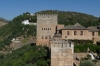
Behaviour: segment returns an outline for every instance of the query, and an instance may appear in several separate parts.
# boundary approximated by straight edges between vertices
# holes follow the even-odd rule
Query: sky
[[[100,17],[100,0],[0,0],[0,17],[5,18],[3,19],[11,20],[15,17],[26,12],[29,12],[33,14],[36,12],[44,10],[52,10],[67,11],[71,11],[84,13],[96,16],[96,17]]]

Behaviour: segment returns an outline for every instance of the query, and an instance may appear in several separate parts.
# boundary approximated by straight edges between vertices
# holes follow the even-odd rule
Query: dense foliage
[[[89,60],[83,60],[85,61],[81,61],[80,66],[95,66],[97,65],[93,62]]]
[[[83,52],[87,52],[87,51],[89,47],[90,51],[94,52],[98,52],[97,51],[100,46],[95,45],[91,44],[87,44],[83,45],[79,44],[81,45],[74,45],[74,52],[78,53]]]
[[[44,46],[37,46],[33,45],[35,46],[27,45],[23,47],[14,51],[10,54],[9,53],[6,57],[5,55],[5,58],[0,60],[0,66],[49,66],[50,61],[49,61],[48,57],[49,59],[48,52],[48,48]]]
[[[86,27],[91,26],[97,26],[98,24],[98,18],[92,15],[90,15],[83,13],[76,12],[66,11],[50,10],[47,10],[38,12],[34,13],[37,14],[37,13],[40,14],[58,14],[58,23],[61,24],[68,25],[72,25],[76,23],[77,22],[78,22],[82,25]]]

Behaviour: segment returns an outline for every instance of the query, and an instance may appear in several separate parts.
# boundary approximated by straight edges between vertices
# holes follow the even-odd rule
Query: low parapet
[[[60,47],[64,48],[68,48],[66,47],[71,48],[73,48],[73,42],[67,40],[59,39],[55,39],[50,41],[51,45],[51,47],[59,47],[62,48]]]
[[[58,14],[37,14],[37,16],[58,16]]]

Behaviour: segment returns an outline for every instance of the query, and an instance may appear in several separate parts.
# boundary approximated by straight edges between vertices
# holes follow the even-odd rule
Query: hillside
[[[9,21],[3,18],[0,18],[0,27],[6,25]]]
[[[13,42],[11,41],[13,38],[20,37],[21,35],[22,38],[35,37],[36,31],[36,26],[32,25],[24,25],[21,23],[22,21],[27,19],[28,18],[30,17],[25,13],[25,14],[20,15],[16,17],[6,25],[1,27],[0,30],[0,50],[4,49],[5,50],[9,50],[6,48],[10,46],[9,45]],[[11,47],[10,49],[12,49]],[[24,39],[24,41],[25,41],[25,40]]]
[[[58,14],[58,23],[61,24],[68,25],[72,25],[76,23],[77,22],[78,22],[82,25],[87,27],[90,26],[97,26],[98,24],[98,17],[95,17],[95,16],[83,13],[76,12],[66,11],[52,10],[47,10],[43,11],[40,11],[35,13],[35,14],[39,13],[37,14]]]

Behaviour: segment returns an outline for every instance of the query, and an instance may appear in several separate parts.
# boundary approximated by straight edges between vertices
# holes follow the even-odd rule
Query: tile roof
[[[98,30],[96,26],[91,26],[87,28],[90,32],[98,32],[99,30],[99,28]]]
[[[76,25],[70,25],[66,26],[63,28],[62,29],[62,30],[66,29],[73,30],[77,29],[75,30],[89,30],[87,28],[83,26],[78,23],[74,24]]]

